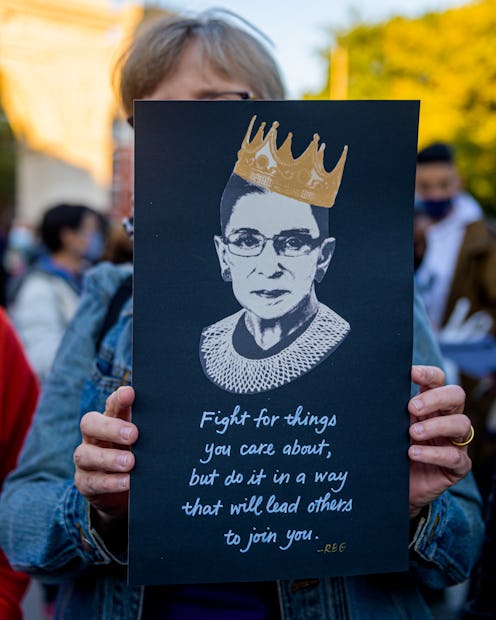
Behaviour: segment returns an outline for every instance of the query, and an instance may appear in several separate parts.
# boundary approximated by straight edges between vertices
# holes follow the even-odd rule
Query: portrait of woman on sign
[[[323,161],[325,145],[316,133],[306,149],[299,157],[293,158],[291,147],[292,133],[288,134],[281,148],[276,148],[278,121],[265,133],[265,123],[261,123],[253,138],[252,133],[256,120],[253,116],[238,154],[238,158],[221,198],[220,209],[221,234],[213,237],[223,280],[232,284],[233,294],[243,309],[205,328],[201,333],[200,358],[204,372],[212,382],[226,391],[241,394],[253,394],[275,389],[295,380],[321,363],[343,342],[350,330],[349,323],[317,298],[315,287],[325,276],[334,252],[336,240],[329,236],[329,209],[333,206],[339,189],[347,155],[346,145],[333,171],[326,172]]]

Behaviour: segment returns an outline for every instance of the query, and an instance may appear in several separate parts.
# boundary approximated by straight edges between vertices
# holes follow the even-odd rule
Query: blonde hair
[[[146,98],[154,91],[163,79],[173,72],[182,52],[191,40],[197,41],[200,45],[205,58],[219,74],[227,78],[236,78],[244,81],[249,85],[254,96],[261,99],[285,99],[285,90],[278,66],[264,44],[245,30],[234,25],[219,15],[227,15],[245,21],[229,11],[217,10],[209,10],[195,17],[174,16],[157,19],[148,27],[139,33],[119,61],[116,70],[120,71],[119,88],[121,101],[126,114],[133,114],[133,100]],[[258,34],[262,34],[249,24]]]

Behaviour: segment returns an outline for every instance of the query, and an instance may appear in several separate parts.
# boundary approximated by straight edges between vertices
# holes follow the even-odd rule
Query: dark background
[[[406,570],[408,535],[408,418],[406,410],[410,387],[412,315],[412,222],[418,103],[393,101],[327,102],[150,102],[136,102],[134,352],[133,380],[137,395],[133,418],[141,430],[131,488],[130,553],[130,582],[147,584],[253,580],[351,574]],[[282,388],[257,395],[233,395],[215,386],[203,375],[198,352],[201,329],[240,309],[229,284],[222,281],[212,235],[220,233],[219,202],[252,115],[257,114],[253,136],[261,121],[279,121],[278,146],[293,131],[293,157],[301,155],[317,131],[325,145],[325,168],[333,169],[346,143],[349,149],[341,186],[330,216],[330,234],[337,239],[336,250],[324,281],[317,285],[317,297],[349,322],[352,330],[340,347],[314,370]],[[352,513],[326,512],[311,516],[302,511],[307,501],[325,494],[325,484],[248,487],[188,487],[191,470],[197,468],[206,442],[229,443],[272,441],[279,447],[297,437],[302,443],[329,440],[334,455],[329,461],[312,457],[287,458],[276,467],[284,471],[349,471],[348,481],[338,497],[353,497]],[[247,432],[254,426],[236,427],[223,435],[198,428],[203,410],[219,410],[228,415],[237,403],[254,415],[263,407],[280,416],[293,412],[300,403],[311,414],[337,414],[337,426],[322,435],[278,425],[272,430]],[[208,504],[223,496],[225,506],[257,493],[293,501],[300,493],[303,499],[297,516],[228,517],[187,517],[180,506],[199,495]],[[259,532],[270,526],[274,530],[311,529],[319,534],[319,541],[294,544],[289,551],[281,552],[275,544],[259,544],[246,554],[225,545],[223,533],[231,528],[246,538],[254,526]],[[216,467],[223,475],[233,470],[276,469],[275,457],[237,460],[220,457],[203,467],[206,473]],[[324,543],[347,542],[345,554],[315,553]]]

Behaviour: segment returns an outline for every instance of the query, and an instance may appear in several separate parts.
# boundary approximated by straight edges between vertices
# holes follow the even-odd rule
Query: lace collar
[[[202,333],[200,348],[200,356],[204,372],[211,381],[226,391],[241,394],[254,394],[278,388],[296,379],[311,370],[331,354],[343,340],[351,329],[349,323],[325,305],[319,302],[319,308],[315,317],[304,332],[284,349],[269,357],[261,359],[251,359],[241,356],[235,349],[232,343],[232,336],[237,323],[245,313],[244,309],[204,329]]]

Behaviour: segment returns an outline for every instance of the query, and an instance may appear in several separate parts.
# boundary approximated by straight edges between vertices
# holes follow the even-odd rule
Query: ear
[[[320,283],[323,279],[326,273],[333,255],[335,248],[336,241],[335,238],[326,238],[321,245],[320,250],[319,257],[317,263],[317,267],[316,271],[315,280]]]
[[[231,281],[230,270],[230,266],[226,259],[227,249],[226,245],[223,240],[221,236],[214,236],[214,241],[217,254],[222,278],[226,281]]]

